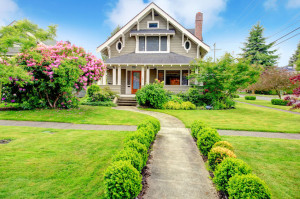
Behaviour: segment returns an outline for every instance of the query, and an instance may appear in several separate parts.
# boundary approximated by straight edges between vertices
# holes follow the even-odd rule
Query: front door
[[[131,89],[132,87],[131,91],[133,95],[134,94],[138,91],[137,90],[141,88],[141,71],[132,71],[132,82]]]

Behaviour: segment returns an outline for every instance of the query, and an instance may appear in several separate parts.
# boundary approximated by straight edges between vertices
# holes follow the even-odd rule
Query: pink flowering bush
[[[11,102],[13,99],[15,103],[20,103],[21,107],[25,109],[42,108],[50,107],[51,108],[70,108],[78,106],[78,100],[74,95],[75,93],[87,88],[87,86],[100,79],[103,75],[106,68],[102,60],[97,58],[90,53],[86,53],[82,47],[78,47],[67,42],[59,42],[54,46],[39,45],[38,47],[27,52],[18,54],[16,58],[18,65],[23,67],[31,76],[31,81],[23,84],[18,84],[18,82],[23,80],[11,77],[12,83],[6,86],[4,89],[6,101]]]
[[[295,76],[289,79],[291,80],[289,81],[293,82],[291,83],[298,86],[293,90],[293,95],[297,96],[295,97],[289,97],[289,96],[283,99],[289,101],[287,105],[289,106],[293,106],[292,109],[300,109],[300,102],[299,98],[295,98],[298,97],[300,97],[300,74],[299,74]]]

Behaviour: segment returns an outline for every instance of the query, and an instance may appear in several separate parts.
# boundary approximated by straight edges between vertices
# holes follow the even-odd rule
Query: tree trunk
[[[280,90],[276,90],[276,92],[280,99],[281,99],[281,97]]]

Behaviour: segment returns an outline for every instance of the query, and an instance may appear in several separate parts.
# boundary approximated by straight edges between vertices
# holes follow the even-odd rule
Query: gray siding
[[[123,48],[120,52],[120,53],[118,52],[116,48],[116,44],[118,41],[118,40],[111,45],[110,47],[111,53],[111,57],[115,57],[123,55],[130,53],[135,52],[136,45],[136,41],[135,37],[130,37],[130,31],[125,34],[125,47],[123,47]],[[124,46],[124,41],[123,44]],[[122,39],[121,40],[122,42]]]
[[[112,86],[114,85],[100,85],[101,88],[108,87],[114,92],[117,92],[115,93],[120,94],[121,88],[122,87],[118,85]]]
[[[122,69],[121,72],[121,94],[126,94],[126,69]]]
[[[175,93],[185,92],[191,87],[189,86],[183,86],[169,85],[165,85],[164,88],[165,89]]]
[[[148,23],[146,22],[151,21],[159,21],[159,29],[167,29],[167,21],[163,18],[160,16],[154,16],[154,20],[152,20],[152,13],[150,13],[150,14],[146,16],[143,20],[140,21],[139,28],[142,29],[147,29],[148,27]]]

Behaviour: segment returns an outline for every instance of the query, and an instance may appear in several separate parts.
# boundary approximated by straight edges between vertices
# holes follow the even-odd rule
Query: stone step
[[[136,106],[138,104],[136,103],[118,103],[118,106]]]

